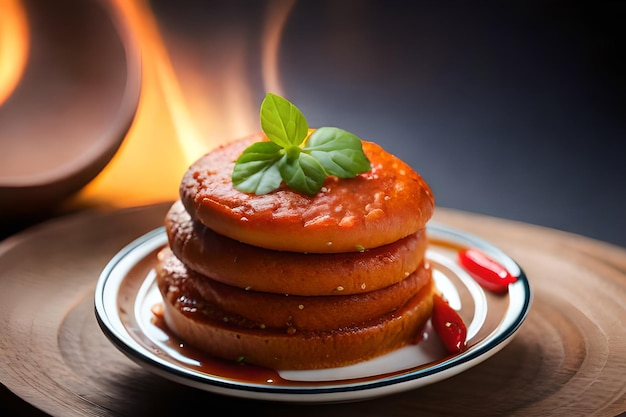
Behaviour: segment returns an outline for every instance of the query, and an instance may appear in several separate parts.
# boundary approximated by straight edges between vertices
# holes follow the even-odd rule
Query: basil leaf
[[[262,103],[260,113],[262,129],[269,142],[265,141],[255,143],[247,147],[235,163],[232,174],[232,185],[239,191],[260,194],[265,194],[278,189],[283,181],[295,191],[314,196],[321,188],[327,176],[332,175],[342,178],[350,178],[371,169],[371,165],[363,151],[361,139],[342,129],[330,127],[321,127],[311,134],[306,143],[302,144],[308,135],[308,125],[304,116],[297,107],[282,97],[268,93]]]
[[[301,152],[297,158],[284,158],[279,161],[279,171],[286,184],[290,187],[295,190],[312,196],[318,193],[324,183],[326,176],[326,172],[320,163],[313,157]]]
[[[232,180],[234,187],[240,191],[254,193],[258,195],[266,194],[278,188],[282,182],[282,178],[278,168],[278,163],[283,155],[280,145],[270,142],[258,142],[247,147],[236,161],[232,174]]]
[[[268,93],[262,103],[260,114],[262,129],[267,137],[273,142],[284,148],[291,146],[299,146],[307,136],[308,132],[308,124],[305,117],[295,105],[283,98],[274,94]]]
[[[361,173],[371,170],[371,164],[363,152],[361,140],[351,133],[338,128],[328,127],[323,127],[316,130],[308,139],[303,151],[315,158],[323,167],[328,174],[343,178],[351,178]]]

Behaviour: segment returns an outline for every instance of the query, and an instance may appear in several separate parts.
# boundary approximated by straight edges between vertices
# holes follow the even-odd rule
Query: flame
[[[235,30],[227,35],[228,47],[219,58],[219,65],[202,71],[187,63],[184,55],[173,60],[166,46],[165,39],[179,51],[186,51],[186,45],[177,43],[175,37],[164,39],[156,18],[149,7],[147,0],[112,0],[112,4],[125,26],[130,28],[141,48],[142,71],[142,91],[135,119],[119,151],[106,168],[86,187],[81,191],[73,203],[80,205],[94,203],[125,207],[149,204],[178,199],[178,187],[183,174],[190,164],[213,147],[259,130],[258,104],[253,100],[251,88],[245,82],[246,39]],[[282,30],[294,0],[277,0],[270,4],[263,44],[262,63],[265,90],[282,94],[278,76],[278,52]],[[187,57],[189,63],[194,59]]]
[[[283,89],[279,79],[278,62],[278,51],[281,37],[289,15],[295,4],[295,0],[289,0],[282,2],[276,1],[269,4],[267,22],[264,37],[262,60],[263,70],[264,84],[266,91],[272,92],[276,94],[283,95]]]
[[[24,71],[29,53],[30,37],[26,13],[20,0],[0,0],[0,104],[2,104],[11,94],[17,85]]]

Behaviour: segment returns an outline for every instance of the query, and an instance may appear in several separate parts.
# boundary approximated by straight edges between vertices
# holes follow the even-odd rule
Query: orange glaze
[[[255,134],[215,149],[194,163],[184,175],[180,188],[181,201],[191,215],[216,232],[246,243],[270,249],[299,252],[323,253],[354,252],[366,248],[373,248],[394,242],[423,228],[434,212],[434,198],[428,185],[408,164],[388,153],[375,143],[363,141],[363,150],[371,162],[372,170],[351,179],[328,177],[321,191],[314,196],[302,195],[283,186],[276,191],[263,195],[243,193],[233,188],[231,178],[235,161],[246,147],[265,138],[262,134]]]
[[[469,248],[466,246],[455,242],[429,237],[428,239],[429,245],[434,246],[438,246],[443,248],[450,249],[457,252]]]

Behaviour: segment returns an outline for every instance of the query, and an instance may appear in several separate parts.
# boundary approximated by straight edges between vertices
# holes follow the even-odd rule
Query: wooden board
[[[322,415],[337,416],[544,415],[585,415],[614,416],[626,410],[626,249],[578,236],[540,227],[438,208],[434,220],[476,235],[503,249],[523,267],[534,291],[534,299],[529,316],[510,344],[492,358],[457,376],[422,388],[369,401],[316,406],[252,401],[220,396],[177,384],[146,371],[118,351],[101,332],[94,315],[93,294],[100,272],[115,253],[132,240],[160,225],[169,204],[105,213],[85,213],[50,222],[0,242],[0,381],[5,387],[0,400],[8,402],[16,413],[39,410],[57,416],[159,415],[170,414],[183,415],[203,408],[214,414],[218,410],[251,415],[298,416]]]

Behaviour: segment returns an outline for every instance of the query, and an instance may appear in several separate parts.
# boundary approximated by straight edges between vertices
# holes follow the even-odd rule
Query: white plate
[[[506,345],[528,315],[532,297],[528,280],[517,263],[496,247],[478,238],[439,224],[429,224],[428,233],[430,241],[427,256],[433,266],[433,275],[437,287],[459,313],[466,324],[468,349],[461,354],[447,355],[435,332],[427,325],[421,342],[369,361],[347,367],[306,371],[274,371],[253,366],[225,362],[208,357],[179,342],[154,320],[153,307],[162,301],[156,285],[153,267],[157,252],[168,243],[164,228],[159,228],[139,238],[120,251],[109,263],[101,274],[95,293],[95,310],[99,325],[114,345],[134,361],[157,374],[180,383],[215,393],[245,398],[278,401],[316,403],[368,399],[416,388],[451,377],[472,367],[492,356]],[[474,246],[500,261],[512,274],[519,277],[506,294],[494,294],[482,289],[457,262],[457,250]]]

